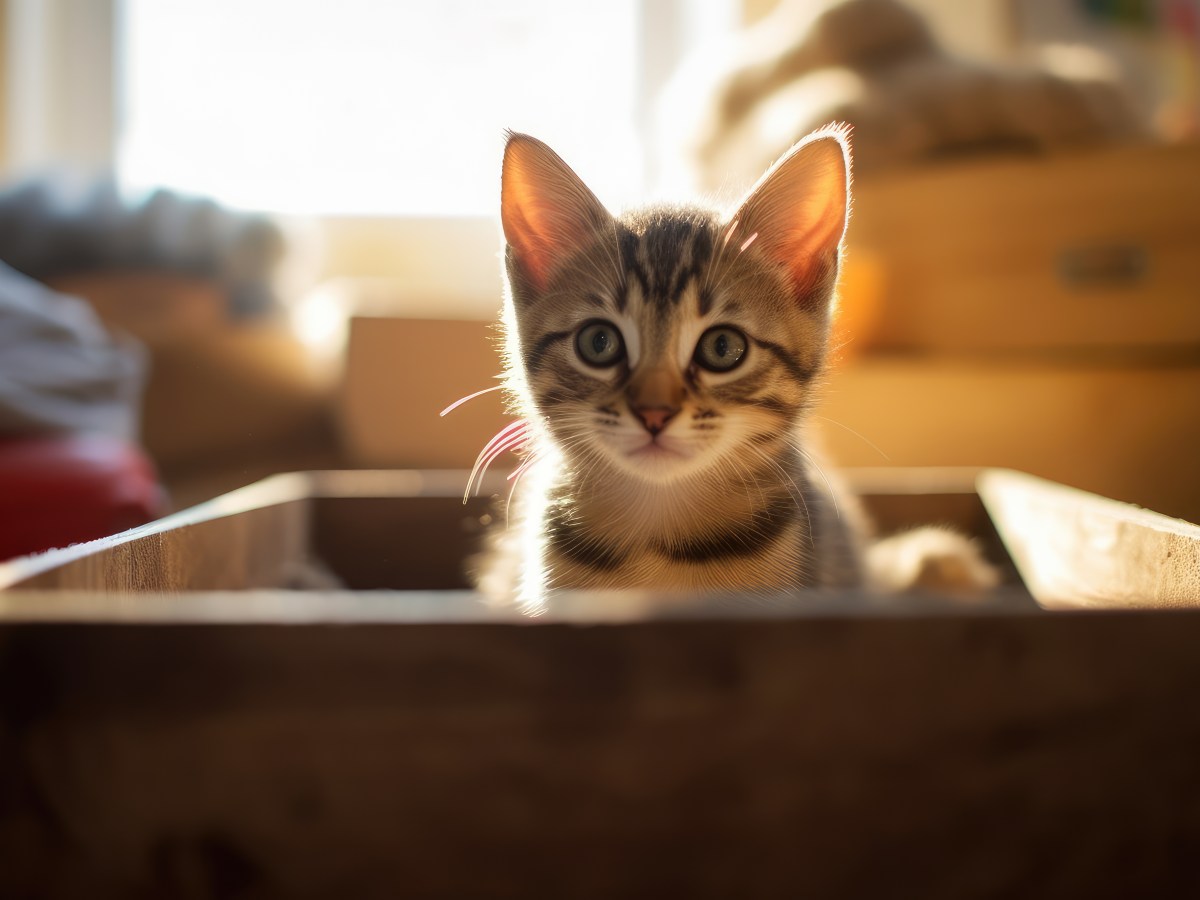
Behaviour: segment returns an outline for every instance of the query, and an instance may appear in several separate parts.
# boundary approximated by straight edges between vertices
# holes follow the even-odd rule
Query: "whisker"
[[[492,387],[486,388],[461,398],[448,406],[439,413],[439,417],[443,417],[465,403],[478,397],[490,392],[503,389],[504,384],[499,384]],[[504,376],[495,376],[499,378]]]
[[[857,437],[882,456],[885,461],[890,461],[890,456],[875,444],[859,432],[833,419],[813,413],[811,418],[820,419],[842,428]]]
[[[530,437],[530,423],[521,418],[509,424],[499,431],[479,453],[469,476],[463,500],[464,504],[469,500],[472,487],[478,478],[480,485],[490,463],[505,450],[522,443]]]
[[[807,463],[815,469],[825,482],[826,488],[833,503],[835,511],[839,520],[841,519],[841,515],[836,493],[829,478],[823,470],[809,454],[799,447],[795,447]]]

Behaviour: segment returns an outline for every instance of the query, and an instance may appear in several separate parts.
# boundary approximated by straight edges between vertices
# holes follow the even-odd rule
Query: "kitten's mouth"
[[[665,458],[669,457],[682,458],[683,454],[676,450],[654,440],[651,440],[640,447],[630,451],[628,455],[632,457],[651,458]]]
[[[649,438],[644,444],[626,452],[628,457],[642,460],[680,460],[687,459],[690,455],[674,440],[658,436]]]
[[[659,435],[655,437],[646,436],[643,440],[635,445],[627,444],[616,452],[616,460],[629,474],[658,481],[680,477],[694,470],[701,461],[694,447],[686,440]]]

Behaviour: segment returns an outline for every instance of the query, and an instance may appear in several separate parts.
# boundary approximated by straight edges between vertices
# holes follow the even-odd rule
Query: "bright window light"
[[[210,196],[233,207],[299,214],[494,215],[498,204],[500,152],[506,127],[547,139],[606,200],[618,205],[640,191],[644,168],[637,132],[640,23],[638,0],[580,3],[557,0],[441,0],[424,3],[369,0],[123,0],[117,49],[121,63],[118,168],[123,183],[132,188],[162,186]]]

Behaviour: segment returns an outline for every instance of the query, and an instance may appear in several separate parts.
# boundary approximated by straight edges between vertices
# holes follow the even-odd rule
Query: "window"
[[[298,235],[293,294],[310,284],[344,276],[392,280],[396,296],[425,298],[444,314],[491,314],[499,296],[498,213],[499,161],[505,127],[528,131],[550,142],[609,204],[619,206],[644,198],[644,188],[656,186],[652,146],[659,92],[693,48],[732,29],[743,0],[613,0],[579,3],[556,0],[44,0],[7,0],[4,164],[9,179],[52,166],[91,172],[113,164],[128,188],[163,187],[212,197],[231,207],[311,217]]]
[[[603,3],[566,3],[556,0],[444,0],[423,3],[337,0],[124,0],[118,13],[119,110],[118,167],[122,181],[133,186],[162,185],[209,195],[232,206],[302,214],[369,215],[494,215],[504,128],[529,131],[555,146],[607,202],[618,204],[636,196],[643,187],[646,153],[640,138],[656,88],[670,73],[697,27],[671,0],[609,0]],[[724,25],[712,4],[706,13],[710,28]]]

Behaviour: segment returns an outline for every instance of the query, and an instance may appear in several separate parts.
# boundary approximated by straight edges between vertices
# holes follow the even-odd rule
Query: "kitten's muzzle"
[[[664,430],[669,422],[682,408],[684,396],[684,387],[681,380],[670,371],[662,368],[656,368],[647,371],[635,380],[630,388],[628,401],[630,409],[650,434],[654,437]]]

